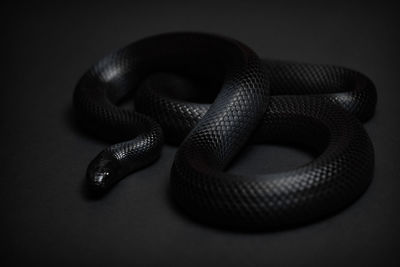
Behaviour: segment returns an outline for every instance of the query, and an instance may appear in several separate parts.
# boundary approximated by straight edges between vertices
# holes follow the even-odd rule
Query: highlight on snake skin
[[[91,191],[104,194],[126,176],[134,177],[134,172],[150,165],[159,158],[164,141],[178,146],[170,174],[169,190],[172,198],[182,211],[201,222],[223,227],[247,229],[276,229],[308,223],[336,213],[351,204],[364,193],[371,181],[374,163],[373,146],[362,124],[373,115],[377,98],[375,86],[368,77],[356,71],[342,67],[270,60],[261,60],[251,48],[233,39],[205,33],[169,33],[146,38],[133,43],[106,56],[90,68],[78,82],[73,97],[76,116],[83,127],[95,136],[107,140],[112,144],[97,155],[89,165],[87,171],[87,183]],[[226,168],[246,144],[284,142],[309,148],[317,154],[316,158],[307,164],[288,171],[258,175],[238,175],[227,172]],[[120,104],[133,98],[133,109]]]

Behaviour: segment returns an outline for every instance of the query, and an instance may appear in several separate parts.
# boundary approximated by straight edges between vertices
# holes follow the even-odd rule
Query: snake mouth
[[[89,165],[87,171],[87,184],[90,192],[98,194],[102,194],[106,192],[117,182],[121,179],[118,169],[118,164],[116,161],[116,159],[107,154],[102,151]]]
[[[97,171],[89,171],[87,176],[88,182],[89,187],[91,191],[101,193],[106,191],[109,186],[108,185],[110,184],[110,180],[112,180],[112,176],[109,171],[104,171],[101,170]]]

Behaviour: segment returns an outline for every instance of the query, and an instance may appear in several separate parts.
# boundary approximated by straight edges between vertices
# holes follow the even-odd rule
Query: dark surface
[[[26,4],[2,6],[3,36],[1,107],[1,135],[2,145],[0,162],[1,260],[10,263],[93,263],[110,265],[114,263],[185,266],[202,265],[225,265],[252,266],[282,264],[325,265],[400,265],[398,252],[400,219],[398,215],[399,187],[399,102],[400,96],[398,70],[400,37],[398,33],[398,7],[382,2],[375,4],[348,2],[341,4],[312,3],[290,5],[281,1],[267,4],[255,3],[238,4],[232,3],[205,5],[165,4],[149,2],[145,4],[123,3],[87,5]],[[371,186],[359,201],[339,214],[325,220],[299,228],[271,233],[251,234],[223,231],[198,224],[186,218],[169,201],[167,189],[169,174],[175,148],[165,147],[161,158],[156,164],[125,179],[106,197],[99,201],[88,199],[81,189],[88,162],[106,145],[85,134],[75,127],[71,115],[72,92],[78,79],[91,64],[112,50],[145,36],[176,30],[210,31],[233,37],[249,45],[262,57],[342,65],[356,69],[368,75],[378,87],[378,102],[376,115],[365,126],[374,144],[376,159],[375,173]],[[269,145],[247,149],[233,170],[240,173],[262,173],[285,170],[308,162],[312,157],[307,153],[290,148]]]

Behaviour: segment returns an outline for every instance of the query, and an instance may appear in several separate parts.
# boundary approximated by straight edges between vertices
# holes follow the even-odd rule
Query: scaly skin
[[[196,219],[215,225],[245,229],[274,229],[306,223],[337,212],[356,200],[366,189],[370,183],[374,162],[373,148],[369,138],[360,122],[369,119],[373,114],[376,102],[376,92],[373,83],[362,74],[342,67],[265,60],[263,63],[254,52],[242,43],[231,39],[201,33],[176,33],[151,37],[134,43],[109,55],[93,66],[79,81],[74,94],[74,103],[79,119],[87,129],[98,136],[118,143],[101,152],[88,167],[87,178],[93,191],[104,192],[110,189],[114,184],[134,171],[152,163],[159,157],[164,138],[171,143],[180,144],[171,171],[171,193],[177,204]],[[257,142],[289,142],[308,146],[320,155],[310,163],[290,171],[259,176],[241,176],[223,172],[226,167],[248,141]],[[136,111],[130,111],[119,106],[119,102],[130,95],[134,95]],[[175,91],[188,92],[176,97]],[[192,96],[199,100],[203,103],[194,103]]]

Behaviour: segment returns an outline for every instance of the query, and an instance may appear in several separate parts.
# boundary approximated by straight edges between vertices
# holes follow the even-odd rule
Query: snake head
[[[90,191],[94,193],[104,193],[110,189],[113,185],[121,179],[120,170],[120,165],[115,157],[114,157],[109,153],[103,151],[94,159],[92,161],[89,165],[87,171],[87,180]]]

